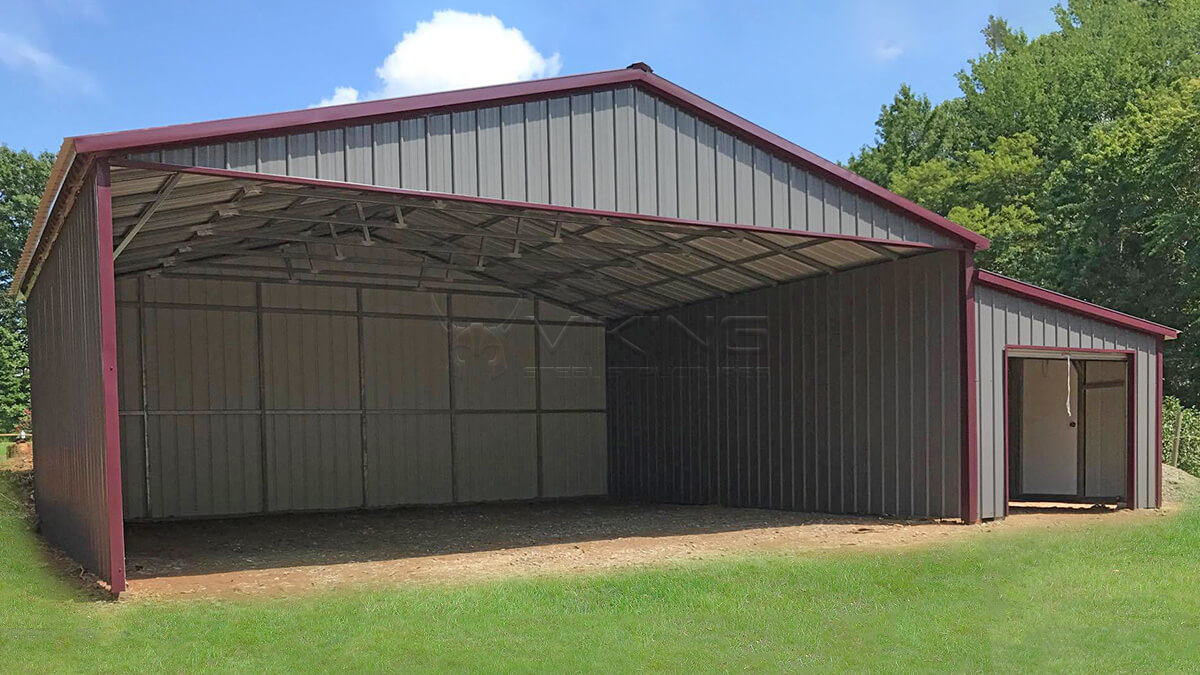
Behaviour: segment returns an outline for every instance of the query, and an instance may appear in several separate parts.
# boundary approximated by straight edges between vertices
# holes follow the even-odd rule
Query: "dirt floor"
[[[254,594],[279,594],[332,587],[452,582],[547,574],[582,573],[752,552],[809,552],[840,549],[873,550],[922,546],[1002,529],[1071,527],[1100,518],[1147,518],[1155,512],[1116,511],[1106,507],[1064,507],[1036,504],[1020,505],[1006,521],[970,527],[948,522],[896,520],[701,506],[677,506],[619,503],[602,499],[562,502],[423,508],[344,514],[300,515],[134,525],[127,526],[128,597],[133,600],[187,597],[226,597]]]

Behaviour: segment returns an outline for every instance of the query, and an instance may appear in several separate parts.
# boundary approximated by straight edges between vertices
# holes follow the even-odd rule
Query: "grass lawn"
[[[1033,532],[984,534],[959,543],[901,553],[833,553],[796,557],[762,556],[594,576],[512,581],[463,586],[329,592],[294,598],[150,603],[109,603],[90,600],[48,560],[5,484],[0,490],[0,669],[21,671],[136,670],[314,671],[319,670],[654,671],[709,670],[1064,671],[1192,671],[1200,659],[1200,508],[1165,517],[1123,519],[1051,536]]]

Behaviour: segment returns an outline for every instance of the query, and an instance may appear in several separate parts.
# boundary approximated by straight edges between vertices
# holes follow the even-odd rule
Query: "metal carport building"
[[[975,269],[973,259],[988,241],[635,65],[626,69],[453,92],[179,126],[68,138],[60,151],[12,286],[28,303],[35,432],[35,492],[44,535],[119,591],[124,588],[124,521],[607,494],[656,501],[977,520],[1004,516],[1009,498],[1009,404],[1070,356],[1107,375],[1084,407],[1122,399],[1127,429],[1082,429],[1077,437],[1122,456],[1093,461],[1076,497],[1106,496],[1137,508],[1158,504],[1162,345],[1175,331]],[[1023,493],[1033,495],[1042,463],[1061,474],[1062,457],[1028,455]],[[1008,369],[1033,362],[1021,387],[1009,387]],[[1086,377],[1081,366],[1066,365],[1066,379]],[[1024,417],[1023,434],[1047,421]]]

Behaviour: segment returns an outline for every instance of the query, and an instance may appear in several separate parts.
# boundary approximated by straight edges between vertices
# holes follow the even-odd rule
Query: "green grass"
[[[484,583],[476,585],[331,592],[294,598],[120,603],[91,601],[53,566],[10,500],[0,501],[0,669],[27,671],[363,670],[580,671],[844,670],[869,671],[1186,671],[1200,661],[1200,509],[1163,517],[1123,519],[1062,533],[982,533],[964,542],[908,552],[762,556],[594,576]]]

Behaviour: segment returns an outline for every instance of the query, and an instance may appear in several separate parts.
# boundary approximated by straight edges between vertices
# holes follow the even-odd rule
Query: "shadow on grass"
[[[3,514],[19,521],[16,535],[23,535],[25,531],[31,531],[38,536],[28,538],[37,549],[35,557],[58,583],[62,585],[73,599],[89,602],[116,600],[112,594],[95,575],[87,571],[61,551],[47,543],[40,535],[37,516],[33,504],[33,473],[31,468],[10,461],[0,461],[0,500],[5,502],[2,506]],[[13,546],[17,542],[8,542]]]

